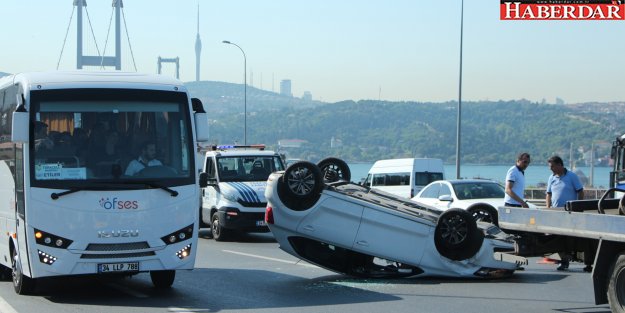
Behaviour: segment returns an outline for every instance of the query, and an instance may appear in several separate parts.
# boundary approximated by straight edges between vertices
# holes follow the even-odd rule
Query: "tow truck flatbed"
[[[597,213],[565,211],[562,208],[558,209],[535,209],[502,207],[498,209],[499,211],[499,225],[502,230],[507,230],[567,236],[625,242],[625,217],[611,214],[601,214]]]

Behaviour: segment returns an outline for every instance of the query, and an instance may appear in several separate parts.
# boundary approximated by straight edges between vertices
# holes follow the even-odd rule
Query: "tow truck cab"
[[[264,195],[268,176],[273,172],[284,170],[284,162],[277,152],[265,150],[265,145],[222,145],[220,146],[213,146],[205,153],[203,171],[208,178],[208,186],[202,189],[202,204],[200,212],[200,225],[211,229],[210,235],[217,241],[230,240],[237,232],[265,232],[269,231],[264,221],[264,214],[267,202]]]

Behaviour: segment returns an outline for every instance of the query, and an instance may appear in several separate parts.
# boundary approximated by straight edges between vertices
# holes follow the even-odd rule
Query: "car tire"
[[[278,183],[278,194],[281,202],[287,207],[293,210],[305,210],[311,207],[319,198],[324,186],[321,171],[315,164],[305,161],[299,161],[289,166],[285,171]]]
[[[625,312],[625,253],[621,253],[616,259],[614,263],[611,266],[608,272],[609,277],[607,295],[609,304],[612,312],[623,313]]]
[[[455,261],[465,260],[471,258],[478,252],[481,247],[484,237],[482,233],[477,227],[477,225],[471,213],[461,209],[451,209],[442,213],[439,218],[434,233],[434,242],[437,250],[442,256]]]
[[[480,206],[478,207],[472,208],[468,210],[476,221],[480,221],[490,223],[496,225],[494,226],[498,226],[498,216],[497,212],[494,208],[487,206]]]
[[[175,279],[175,270],[164,270],[160,271],[150,271],[150,277],[152,282],[155,287],[161,289],[170,288],[172,285]]]
[[[36,279],[28,277],[23,273],[17,253],[17,249],[13,249],[12,256],[12,278],[14,289],[17,294],[23,295],[27,295],[32,294],[36,286]]]
[[[322,173],[323,181],[326,185],[327,184],[339,181],[351,182],[351,172],[349,167],[347,163],[340,159],[334,157],[330,157],[320,161],[317,165]]]
[[[211,222],[211,233],[214,240],[220,242],[229,240],[231,235],[231,230],[227,229],[222,226],[221,226],[217,212],[216,212],[212,215]]]

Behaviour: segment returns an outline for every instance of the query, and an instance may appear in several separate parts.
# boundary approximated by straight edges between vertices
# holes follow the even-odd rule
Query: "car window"
[[[494,183],[461,183],[453,186],[457,198],[461,200],[470,199],[500,198],[504,198],[504,189],[501,185]]]
[[[465,183],[461,183],[463,184],[458,184],[454,185],[454,188],[456,196],[459,200],[473,199],[474,197],[472,194],[472,185],[474,188],[474,185]]]
[[[445,184],[440,184],[440,188],[438,197],[445,195],[451,196],[451,191],[449,187]]]
[[[436,183],[438,184],[433,184],[424,188],[423,192],[422,192],[420,197],[423,198],[438,198],[439,188],[440,190],[440,184]]]
[[[494,183],[491,183],[487,184],[482,184],[483,189],[483,193],[482,197],[485,198],[504,198],[505,194],[505,192],[504,187],[498,184]]]

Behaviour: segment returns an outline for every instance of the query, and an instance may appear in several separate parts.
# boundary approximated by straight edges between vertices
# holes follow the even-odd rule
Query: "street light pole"
[[[461,150],[461,116],[462,94],[462,62],[463,40],[463,4],[464,0],[461,0],[461,14],[460,37],[460,46],[459,77],[459,99],[457,115],[457,131],[456,154],[456,178],[458,179],[461,177],[460,172],[460,166],[461,162],[460,158]]]
[[[233,45],[240,49],[243,55],[244,59],[244,145],[247,145],[247,99],[246,101],[247,95],[247,90],[246,69],[246,56],[244,51],[240,46],[235,43],[225,40],[223,40],[222,43],[227,44]]]

